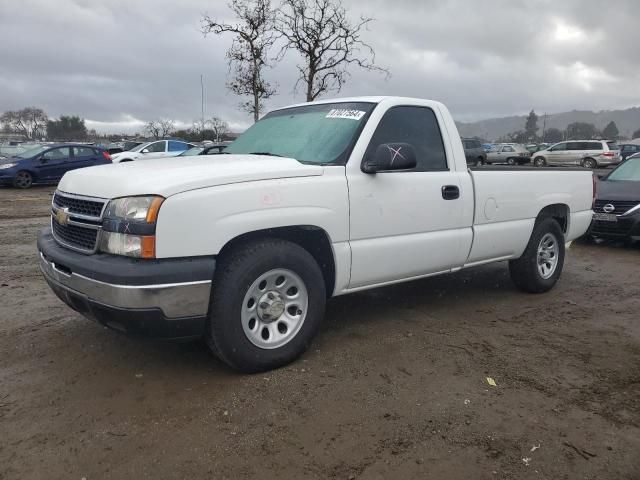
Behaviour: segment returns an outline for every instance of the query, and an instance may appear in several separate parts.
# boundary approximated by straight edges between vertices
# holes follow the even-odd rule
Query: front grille
[[[53,203],[54,207],[64,208],[65,207],[69,209],[69,213],[83,215],[98,218],[100,218],[105,201],[99,200],[91,200],[69,196],[57,192],[54,194]]]
[[[61,225],[54,219],[52,222],[52,228],[54,236],[58,241],[68,246],[74,247],[88,252],[94,250],[95,248],[97,238],[98,230],[81,227],[74,225]]]
[[[102,221],[101,217],[104,206],[107,200],[88,198],[60,192],[55,192],[53,199],[52,218],[51,222],[53,235],[57,242],[67,247],[78,250],[84,253],[92,253],[96,251],[98,237]],[[63,217],[60,224],[57,217],[61,213],[66,213]]]
[[[631,201],[609,200],[596,200],[594,208],[594,211],[598,213],[613,213],[617,215],[621,215],[625,213],[632,208],[640,203],[637,201]],[[605,212],[603,209],[604,206],[610,204],[614,206],[615,210],[611,212]]]

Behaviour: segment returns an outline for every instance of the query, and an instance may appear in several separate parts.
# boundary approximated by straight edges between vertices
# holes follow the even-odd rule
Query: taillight
[[[615,155],[615,153],[611,151],[606,151],[605,153],[604,151],[602,155],[606,157],[614,157]]]
[[[112,162],[112,160],[111,156],[108,151],[103,151],[102,154],[106,161]]]

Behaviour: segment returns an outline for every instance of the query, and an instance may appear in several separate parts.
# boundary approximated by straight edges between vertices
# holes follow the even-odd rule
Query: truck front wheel
[[[562,271],[565,253],[564,235],[557,221],[552,218],[548,217],[537,221],[534,228],[528,244],[522,256],[518,259],[509,261],[509,268],[512,280],[522,290],[533,293],[541,293],[550,290],[556,283]]]
[[[264,239],[243,244],[222,257],[217,266],[212,295],[206,337],[207,343],[215,355],[233,368],[248,373],[258,372],[280,367],[296,359],[307,349],[316,333],[324,315],[326,296],[325,285],[321,269],[311,254],[297,244],[282,239]]]

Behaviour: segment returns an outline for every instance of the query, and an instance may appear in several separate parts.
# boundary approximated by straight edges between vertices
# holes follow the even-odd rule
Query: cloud
[[[477,3],[460,0],[343,0],[354,18],[361,14],[376,18],[363,38],[375,48],[377,62],[391,70],[392,77],[355,70],[340,96],[386,94],[432,98],[445,102],[460,121],[528,112],[532,107],[539,111],[558,112],[567,110],[620,108],[638,104],[640,71],[636,50],[640,34],[635,24],[635,0],[610,1],[605,11],[599,0],[495,0]],[[250,116],[237,108],[241,99],[229,93],[225,87],[228,74],[225,53],[232,39],[226,36],[204,38],[198,29],[202,13],[231,20],[225,2],[218,0],[27,0],[0,3],[0,18],[4,18],[0,62],[0,111],[32,105],[41,106],[53,117],[63,114],[80,115],[100,131],[136,131],[149,118],[171,118],[183,126],[200,117],[200,75],[204,75],[206,114],[225,118],[236,130],[251,124]],[[267,108],[302,101],[302,91],[294,93],[297,57],[292,53],[267,74],[268,79],[278,85],[278,95],[267,101]]]

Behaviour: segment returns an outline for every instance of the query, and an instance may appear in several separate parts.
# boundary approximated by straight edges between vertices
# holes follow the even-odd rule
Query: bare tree
[[[158,119],[157,123],[159,127],[161,135],[163,138],[169,136],[175,129],[175,123],[173,120],[167,119]]]
[[[349,76],[347,68],[352,65],[371,71],[381,72],[389,76],[388,70],[375,64],[375,53],[372,47],[361,39],[361,33],[374,18],[360,16],[356,23],[352,23],[347,17],[347,12],[339,0],[283,0],[279,17],[276,27],[286,42],[280,56],[287,50],[296,50],[302,57],[303,63],[298,65],[299,77],[296,87],[300,83],[306,84],[306,101],[312,101],[324,93],[331,91],[339,92]]]
[[[169,136],[175,129],[175,123],[173,120],[165,119],[155,119],[157,120],[152,120],[146,123],[144,130],[147,134],[155,139],[163,138]]]
[[[271,0],[232,0],[228,5],[239,22],[235,24],[222,23],[205,15],[201,22],[201,30],[205,36],[211,33],[218,35],[225,33],[233,34],[233,42],[226,54],[229,64],[229,70],[232,74],[232,78],[227,82],[227,86],[234,94],[242,96],[252,96],[251,100],[241,103],[241,107],[253,115],[254,121],[258,120],[263,107],[263,101],[275,94],[275,88],[263,78],[263,71],[268,66],[268,52],[275,40],[275,33],[273,29],[275,24],[275,13],[271,6]]]
[[[34,107],[29,107],[16,111],[7,111],[0,117],[0,121],[7,131],[23,135],[28,139],[32,140],[41,138],[45,136],[47,122],[48,118],[45,112],[41,109]]]
[[[227,122],[215,116],[208,120],[209,125],[214,134],[216,142],[219,142],[222,136],[229,132],[229,128]]]
[[[157,120],[152,120],[148,122],[147,122],[145,126],[144,127],[144,132],[155,139],[159,139],[160,137],[161,128],[160,127]]]

